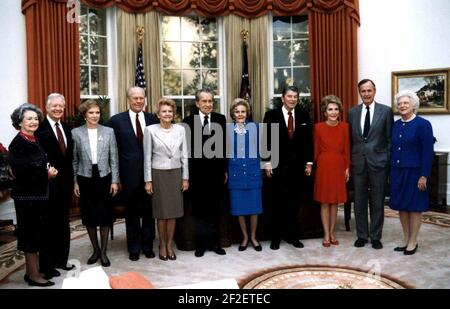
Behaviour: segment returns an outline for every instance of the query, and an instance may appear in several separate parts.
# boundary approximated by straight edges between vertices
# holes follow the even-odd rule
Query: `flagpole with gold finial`
[[[139,45],[140,44],[142,44],[144,36],[145,31],[144,27],[140,26],[139,25],[136,29],[136,31]]]

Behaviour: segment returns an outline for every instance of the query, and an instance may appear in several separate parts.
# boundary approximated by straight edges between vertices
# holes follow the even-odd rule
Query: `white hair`
[[[410,102],[411,103],[413,108],[413,112],[416,114],[418,110],[420,105],[420,101],[417,95],[417,94],[412,91],[408,90],[398,92],[395,96],[395,100],[397,108],[398,107],[399,101],[402,97],[408,97]]]
[[[48,106],[51,102],[53,99],[58,98],[62,99],[62,100],[65,106],[65,98],[62,94],[56,93],[51,93],[47,98],[46,106]]]

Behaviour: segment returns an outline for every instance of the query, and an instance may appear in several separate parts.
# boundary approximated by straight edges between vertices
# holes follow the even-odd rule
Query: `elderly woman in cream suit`
[[[111,196],[115,196],[118,191],[119,178],[117,145],[113,129],[98,124],[100,117],[100,108],[97,102],[92,100],[88,100],[79,106],[80,114],[84,116],[86,120],[86,124],[72,130],[72,134],[74,143],[73,154],[74,184],[74,195],[80,198],[80,202],[82,222],[87,228],[88,233],[93,249],[93,253],[86,264],[95,264],[100,257],[101,265],[105,267],[110,266],[110,262],[106,254],[108,240],[109,226],[115,221],[113,206],[111,202]],[[101,246],[99,248],[97,233],[97,226],[100,226]]]
[[[160,241],[159,248],[159,258],[165,261],[169,259],[175,260],[176,256],[172,248],[176,219],[183,216],[183,192],[187,190],[189,186],[188,177],[188,153],[185,129],[182,125],[172,124],[176,110],[176,106],[174,101],[169,99],[162,99],[158,101],[156,114],[160,120],[160,124],[156,124],[146,127],[144,135],[144,172],[145,188],[146,192],[152,196],[153,217],[157,219],[157,227]]]

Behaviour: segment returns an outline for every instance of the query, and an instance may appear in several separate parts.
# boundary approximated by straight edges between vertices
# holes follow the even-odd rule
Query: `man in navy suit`
[[[155,236],[155,224],[152,216],[151,201],[149,195],[145,193],[143,170],[144,170],[143,151],[143,134],[145,127],[154,124],[159,123],[158,119],[152,114],[143,111],[145,106],[145,90],[139,87],[132,87],[127,90],[127,101],[129,105],[129,110],[118,114],[111,117],[110,124],[114,130],[117,142],[119,154],[119,165],[122,193],[124,200],[126,226],[127,244],[130,261],[138,261],[141,251],[148,258],[154,258],[153,245],[153,240]]]
[[[74,265],[67,265],[70,247],[69,211],[72,204],[73,177],[72,162],[73,140],[72,142],[71,128],[61,120],[64,115],[65,105],[65,100],[64,96],[58,93],[53,93],[48,96],[46,104],[46,109],[47,115],[45,119],[39,126],[36,135],[40,144],[47,154],[49,163],[58,170],[58,175],[49,182],[49,198],[48,211],[46,215],[45,232],[43,242],[43,249],[40,253],[39,259],[40,267],[40,271],[45,274],[46,278],[56,277],[61,274],[55,268],[66,270],[72,269]]]
[[[195,219],[195,238],[196,244],[195,257],[202,257],[207,249],[208,249],[220,255],[226,255],[225,251],[220,245],[219,221],[220,219],[220,205],[224,190],[224,185],[227,179],[226,170],[226,160],[224,155],[226,119],[224,115],[213,112],[213,95],[211,91],[207,89],[202,89],[197,91],[196,96],[196,105],[199,110],[195,113],[185,118],[183,122],[189,126],[191,135],[189,148],[190,152],[189,163],[190,192],[193,215]],[[208,155],[207,151],[213,152]]]
[[[298,215],[301,198],[305,197],[305,178],[311,175],[314,147],[313,148],[312,126],[309,114],[297,107],[299,90],[294,86],[289,86],[283,89],[281,100],[284,106],[265,112],[264,122],[267,126],[267,143],[273,159],[274,153],[278,151],[279,163],[275,166],[276,162],[271,162],[269,157],[265,159],[265,174],[269,178],[267,182],[269,187],[270,198],[269,202],[271,249],[275,250],[279,249],[281,238],[297,248],[302,248],[303,244],[299,240]],[[273,137],[278,139],[279,149],[271,149],[274,143],[270,140],[274,126],[278,126],[279,135]]]

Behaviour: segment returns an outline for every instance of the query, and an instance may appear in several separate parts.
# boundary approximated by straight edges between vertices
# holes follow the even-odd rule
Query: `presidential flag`
[[[144,67],[143,61],[142,44],[139,44],[138,54],[136,67],[135,82],[135,86],[136,86],[143,88],[146,92],[146,81]]]

